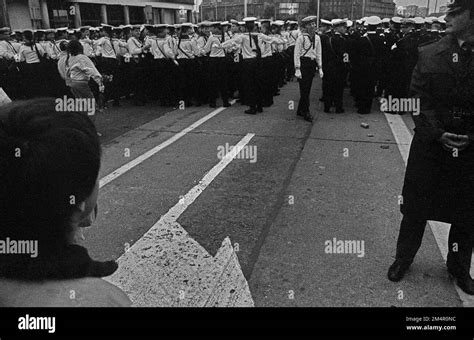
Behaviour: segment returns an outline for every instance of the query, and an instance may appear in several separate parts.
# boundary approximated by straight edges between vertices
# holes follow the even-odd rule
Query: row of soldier
[[[249,22],[206,22],[196,25],[186,23],[179,25],[140,25],[117,27],[102,24],[100,28],[84,27],[74,30],[63,28],[58,29],[16,32],[12,33],[6,28],[0,30],[0,59],[2,63],[2,86],[12,98],[17,99],[41,96],[62,96],[67,90],[58,73],[58,61],[67,54],[68,41],[79,40],[83,48],[82,53],[91,59],[104,78],[106,102],[111,100],[115,106],[120,105],[120,97],[133,95],[135,105],[144,105],[149,99],[159,99],[162,105],[175,106],[182,102],[187,106],[209,103],[211,107],[215,107],[217,98],[221,98],[224,106],[230,105],[228,100],[238,93],[241,102],[250,106],[253,113],[273,104],[273,96],[278,94],[278,90],[286,81],[287,68],[291,68],[291,61],[286,52],[295,42],[296,37],[286,33],[283,21],[263,20],[257,24],[252,23],[252,31],[262,31],[252,34],[251,50],[236,42],[244,31],[249,32]],[[247,59],[260,61],[249,69]],[[97,85],[91,80],[91,86],[97,91]]]
[[[337,19],[330,21],[322,20],[319,33],[321,39],[324,70],[323,93],[324,111],[329,112],[334,105],[337,113],[343,112],[343,92],[346,84],[350,83],[350,89],[359,113],[364,114],[371,112],[373,98],[380,97],[408,98],[412,73],[417,61],[417,51],[420,46],[438,41],[444,35],[445,21],[441,18],[413,18],[405,19],[398,17],[382,19],[374,16],[355,21]]]
[[[66,28],[33,31],[12,32],[7,28],[0,29],[0,59],[1,85],[9,96],[16,99],[44,96],[60,97],[68,91],[58,72],[58,60],[65,55],[69,40],[79,40],[83,48],[83,54],[90,58],[104,77],[106,103],[110,99],[116,107],[120,105],[120,98],[133,96],[135,105],[144,105],[149,99],[158,99],[163,106],[178,106],[181,101],[185,106],[208,104],[215,108],[219,97],[225,107],[238,92],[241,103],[249,106],[247,113],[254,114],[273,104],[273,96],[278,95],[280,88],[295,75],[295,61],[299,64],[299,56],[294,55],[296,41],[302,32],[295,21],[280,21],[260,20],[250,17],[241,22],[205,22],[195,25],[188,23],[177,25],[131,25],[116,27],[103,24],[99,27],[83,27],[73,30]],[[407,96],[411,73],[417,61],[417,47],[441,39],[444,23],[442,18],[413,19],[368,17],[352,22],[346,19],[321,20],[318,35],[321,45],[311,58],[320,70],[324,69],[323,92],[324,111],[329,113],[333,105],[337,113],[343,112],[343,89],[349,84],[359,113],[370,113],[374,96],[390,95],[400,98]],[[97,97],[99,86],[92,80],[89,84]],[[310,121],[308,108],[303,115]],[[304,48],[306,57],[312,54]],[[322,60],[318,60],[318,54],[322,54]]]

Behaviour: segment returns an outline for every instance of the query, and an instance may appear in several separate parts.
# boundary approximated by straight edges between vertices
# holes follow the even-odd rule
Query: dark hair
[[[59,49],[64,52],[65,51],[67,50],[68,42],[66,41],[61,41],[59,45]]]
[[[83,53],[83,47],[81,43],[77,40],[71,40],[67,46],[67,51],[70,55],[75,56],[81,53]]]
[[[38,240],[38,257],[33,258],[29,255],[0,255],[0,277],[6,277],[24,279],[39,279],[59,277],[64,274],[64,265],[71,256],[71,250],[68,246],[68,237],[73,229],[70,222],[76,204],[83,202],[93,192],[99,173],[101,154],[100,144],[95,127],[89,118],[79,113],[55,111],[56,105],[54,99],[38,99],[5,105],[0,110],[0,177],[2,184],[0,188],[0,240],[10,239],[17,240]]]
[[[33,46],[35,43],[34,35],[32,31],[28,30],[27,30],[23,32],[23,37],[25,41],[25,45],[28,46]]]

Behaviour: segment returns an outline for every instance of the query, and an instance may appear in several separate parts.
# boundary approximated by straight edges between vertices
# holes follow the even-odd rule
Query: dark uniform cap
[[[451,1],[447,4],[448,9],[446,13],[453,13],[462,11],[466,10],[470,10],[473,11],[474,9],[474,1],[472,0],[449,0]]]

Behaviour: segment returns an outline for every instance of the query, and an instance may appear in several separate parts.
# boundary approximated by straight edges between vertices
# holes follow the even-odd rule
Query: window
[[[143,7],[129,6],[129,10],[130,24],[143,24],[145,21],[144,9]]]
[[[124,24],[125,19],[124,18],[124,10],[123,6],[117,5],[108,5],[107,8],[107,12],[108,24],[114,26],[118,26]]]
[[[96,27],[100,25],[101,23],[101,5],[96,4],[92,4],[80,3],[81,21],[83,26],[91,26]]]

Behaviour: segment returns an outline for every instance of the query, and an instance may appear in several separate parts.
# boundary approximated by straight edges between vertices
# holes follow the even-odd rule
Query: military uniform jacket
[[[462,51],[457,40],[448,35],[438,42],[424,46],[419,49],[419,60],[412,75],[411,92],[413,97],[420,100],[421,107],[419,115],[413,115],[416,127],[406,171],[401,210],[403,214],[414,214],[428,219],[452,223],[474,223],[474,217],[474,62],[462,56]],[[469,135],[471,145],[454,157],[453,152],[445,150],[438,140],[444,132]]]

